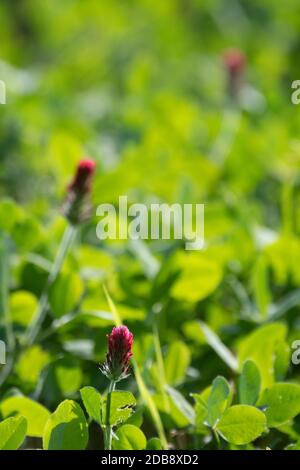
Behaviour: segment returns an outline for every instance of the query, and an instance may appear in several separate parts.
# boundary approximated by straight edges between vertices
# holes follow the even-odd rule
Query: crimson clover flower
[[[225,67],[227,71],[228,77],[228,92],[232,99],[237,100],[239,96],[241,88],[243,84],[243,74],[246,63],[245,56],[240,50],[236,49],[232,49],[225,52],[224,57],[224,61]]]
[[[225,52],[224,57],[224,61],[226,66],[232,74],[233,73],[237,73],[241,71],[244,68],[245,64],[245,59],[244,55],[240,50],[236,49],[232,49]]]
[[[90,217],[91,210],[90,197],[91,188],[93,175],[95,171],[96,165],[94,161],[90,159],[82,159],[79,163],[74,177],[67,189],[67,195],[62,209],[63,213],[72,225],[76,225],[86,220]]]
[[[133,335],[126,326],[113,327],[111,334],[107,335],[108,341],[108,349],[105,363],[100,368],[103,374],[112,381],[117,382],[125,378],[129,375],[130,360],[132,356]]]

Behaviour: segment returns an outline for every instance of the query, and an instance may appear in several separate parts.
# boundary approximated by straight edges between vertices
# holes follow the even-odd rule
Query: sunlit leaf
[[[45,407],[29,398],[21,396],[14,396],[8,398],[1,402],[0,407],[1,414],[5,418],[12,416],[23,416],[27,421],[27,435],[34,437],[41,437],[46,423],[50,415],[50,413]]]
[[[71,400],[66,400],[61,403],[53,414],[49,418],[46,423],[43,435],[43,448],[46,450],[82,450],[86,448],[88,440],[88,429],[85,417],[83,411],[77,403]]]

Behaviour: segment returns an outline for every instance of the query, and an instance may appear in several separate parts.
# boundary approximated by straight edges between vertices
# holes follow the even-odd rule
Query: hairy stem
[[[111,393],[114,391],[116,383],[115,381],[111,381],[110,384],[107,397],[106,408],[106,415],[105,436],[105,450],[111,450],[112,444],[112,427],[110,424],[110,418],[111,398]]]

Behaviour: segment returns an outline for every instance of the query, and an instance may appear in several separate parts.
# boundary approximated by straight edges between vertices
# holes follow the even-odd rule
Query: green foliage
[[[208,398],[207,404],[208,412],[207,419],[207,423],[210,427],[214,427],[219,420],[228,405],[228,401],[230,393],[230,387],[225,378],[219,376],[214,380],[212,384],[212,388]]]
[[[147,441],[147,445],[146,449],[149,450],[163,450],[160,440],[157,438],[152,438]]]
[[[109,401],[110,405],[109,414],[109,421],[107,422],[106,414],[108,395],[102,398],[100,394],[94,387],[84,387],[80,392],[86,410],[91,419],[92,419],[105,428],[106,425],[115,426],[127,421],[132,414],[136,401],[131,392],[115,391],[111,392]]]
[[[34,316],[38,304],[37,300],[35,296],[29,292],[25,291],[18,291],[13,293],[12,293],[9,299],[9,304],[12,321],[18,325],[24,326],[26,327],[30,323]]]
[[[27,421],[27,435],[34,437],[42,437],[44,428],[47,421],[50,415],[49,411],[45,407],[38,403],[26,397],[20,396],[13,396],[3,400],[0,405],[0,411],[3,417],[6,418],[12,416],[23,416]]]
[[[93,387],[87,386],[80,390],[81,397],[84,404],[86,410],[90,418],[92,419],[100,425],[101,425],[102,421],[101,411],[102,407],[102,399],[100,393]]]
[[[187,346],[181,341],[178,341],[171,344],[165,359],[166,381],[167,379],[168,384],[176,386],[177,385],[184,381],[186,370],[190,363],[190,352]]]
[[[195,420],[194,411],[190,404],[180,392],[175,389],[171,387],[167,387],[166,390],[168,394],[169,403],[170,404],[166,406],[174,406],[174,415],[177,414],[179,420],[187,421],[188,423],[193,424]]]
[[[287,447],[285,450],[300,450],[300,441],[296,442],[298,443],[291,444],[288,446]]]
[[[220,339],[204,322],[199,322],[199,328],[200,332],[204,335],[206,341],[215,351],[226,364],[235,372],[238,368],[238,364],[237,360],[228,348],[224,345]]]
[[[26,350],[21,354],[18,362],[16,366],[16,371],[18,378],[22,381],[24,385],[28,384],[29,389],[33,389],[36,385],[39,379],[41,373],[45,365],[49,363],[50,357],[48,353],[42,350],[42,348],[38,345],[36,345]]]
[[[247,405],[235,405],[226,410],[220,419],[216,427],[217,432],[227,441],[233,444],[240,445],[244,445],[253,441],[261,435],[266,429],[266,419],[263,413],[255,407]]]
[[[207,256],[198,253],[180,254],[177,262],[181,273],[178,279],[173,286],[171,293],[177,299],[181,299],[193,302],[198,301],[204,298],[214,291],[222,278],[222,269],[216,260],[211,259]]]
[[[27,427],[27,423],[25,418],[21,416],[17,417],[11,417],[6,419],[0,423],[0,450],[15,450],[19,448],[22,444],[26,436]]]
[[[49,418],[45,426],[43,437],[43,448],[46,450],[82,450],[86,448],[88,440],[88,429],[85,417],[83,411],[77,403],[71,400],[64,400]]]
[[[110,402],[109,423],[111,426],[115,426],[121,423],[126,421],[131,415],[136,402],[134,397],[131,392],[115,391],[111,393]],[[107,424],[106,411],[107,407],[106,405],[107,397],[105,397],[102,404],[102,423],[103,425]]]
[[[70,357],[66,357],[58,360],[54,363],[53,362],[55,380],[62,394],[66,396],[70,395],[76,391],[80,388],[82,380],[82,372],[77,361]]]
[[[271,295],[269,290],[268,281],[268,265],[265,257],[261,256],[257,260],[254,266],[253,271],[253,284],[254,294],[258,310],[262,318],[266,318],[268,314],[268,309],[271,302]]]
[[[125,424],[119,428],[113,441],[113,450],[142,450],[146,448],[147,443],[146,438],[144,434],[140,429],[133,425]]]
[[[251,405],[255,405],[258,399],[260,391],[261,380],[260,379],[260,373],[254,361],[249,360],[244,363],[242,371],[239,380],[239,400],[241,404]]]
[[[207,419],[208,413],[208,399],[210,395],[211,391],[211,387],[207,387],[201,394],[193,394],[193,397],[195,401],[195,428],[196,432],[202,434],[206,434],[207,430],[206,426],[205,425]]]
[[[241,365],[246,361],[250,359],[255,362],[259,370],[261,377],[262,387],[264,388],[271,385],[274,381],[275,377],[275,364],[278,347],[284,342],[286,335],[286,325],[278,323],[274,323],[259,327],[251,334],[241,341],[239,348],[239,361]]]
[[[52,310],[55,317],[59,318],[64,314],[68,313],[74,309],[79,301],[81,297],[83,291],[83,287],[81,279],[77,273],[69,272],[71,273],[62,273],[57,279],[51,288],[49,299]]]
[[[277,427],[291,420],[300,413],[300,386],[296,384],[286,383],[277,383],[264,391],[260,400],[260,405],[266,407],[266,415],[269,428],[270,427]]]

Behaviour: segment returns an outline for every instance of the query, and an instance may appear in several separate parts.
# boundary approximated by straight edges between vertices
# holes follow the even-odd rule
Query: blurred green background
[[[225,188],[250,202],[268,203],[273,207],[278,200],[278,184],[297,169],[299,111],[290,103],[291,81],[297,79],[299,44],[299,5],[293,0],[282,3],[269,1],[169,0],[154,3],[148,0],[98,1],[63,1],[9,0],[1,2],[1,52],[0,75],[7,85],[7,106],[1,106],[1,193],[14,196],[23,203],[30,203],[34,211],[44,214],[45,208],[63,188],[79,157],[86,152],[98,160],[97,202],[113,199],[119,194],[136,192],[140,198],[147,194],[171,200],[178,198],[187,186],[191,198],[204,198]],[[258,95],[248,97],[247,111],[243,116],[228,157],[221,168],[213,164],[210,156],[213,145],[219,134],[224,113],[226,81],[222,58],[224,49],[239,47],[247,57],[247,80]],[[258,100],[258,110],[251,109],[251,103]],[[263,216],[276,215],[268,211]]]

